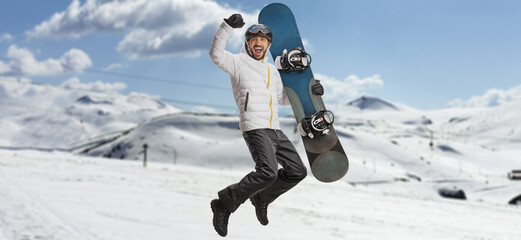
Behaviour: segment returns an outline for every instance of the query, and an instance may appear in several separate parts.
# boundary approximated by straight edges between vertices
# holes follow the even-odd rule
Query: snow
[[[363,96],[361,97],[356,99],[346,104],[350,106],[357,108],[361,110],[380,110],[384,109],[389,110],[398,110],[398,108],[394,105],[381,99],[374,97],[367,96]]]
[[[189,113],[163,103],[156,98],[140,94],[125,94],[31,84],[24,80],[0,82],[0,126],[2,130],[0,137],[0,240],[7,239],[207,239],[218,238],[211,224],[210,202],[219,190],[239,180],[253,169],[253,162],[238,127],[239,117],[235,115]],[[521,133],[518,124],[521,120],[520,101],[487,108],[457,108],[423,111],[374,97],[365,96],[334,110],[335,116],[335,129],[349,157],[350,167],[348,174],[337,182],[325,184],[317,181],[311,174],[299,185],[272,204],[269,209],[270,224],[266,227],[257,223],[252,205],[247,203],[231,216],[228,239],[441,239],[510,239],[521,235],[521,229],[516,220],[521,217],[519,205],[508,205],[509,201],[521,195],[521,182],[509,180],[506,174],[513,169],[520,169]],[[303,145],[292,117],[281,117],[281,128],[294,143],[309,170]],[[447,199],[440,196],[439,189],[465,192],[466,200]],[[147,153],[148,167],[143,169],[144,144],[148,145]]]
[[[216,192],[224,186],[241,178],[245,171],[221,170],[160,163],[153,163],[144,169],[139,162],[111,160],[79,156],[58,152],[45,153],[34,151],[11,151],[1,150],[0,155],[0,225],[6,239],[218,239],[211,224],[211,213],[209,202],[216,197]],[[270,224],[265,227],[260,225],[255,218],[254,208],[248,203],[243,205],[230,218],[228,239],[382,239],[499,239],[513,239],[521,234],[517,219],[521,218],[521,211],[518,207],[496,204],[418,197],[387,190],[351,185],[341,181],[330,184],[321,183],[309,176],[294,189],[281,197],[269,207]]]
[[[86,141],[90,138],[110,132],[121,132],[153,117],[176,112],[181,112],[181,110],[166,104],[153,97],[137,94],[125,95],[113,92],[103,92],[47,85],[39,85],[28,82],[5,79],[0,78],[0,99],[2,106],[0,126],[3,130],[0,142],[1,146],[18,148],[20,147],[62,149],[66,149]]]

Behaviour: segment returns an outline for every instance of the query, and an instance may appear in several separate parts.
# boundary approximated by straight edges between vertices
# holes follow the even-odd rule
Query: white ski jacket
[[[232,33],[233,28],[223,21],[215,35],[209,53],[211,60],[220,68],[229,75],[235,100],[240,112],[240,131],[246,131],[265,128],[280,129],[278,117],[278,104],[285,105],[290,105],[289,100],[284,90],[280,75],[278,71],[274,65],[267,62],[266,56],[261,60],[256,60],[248,55],[244,46],[239,53],[233,54],[225,50],[226,44],[228,39]]]

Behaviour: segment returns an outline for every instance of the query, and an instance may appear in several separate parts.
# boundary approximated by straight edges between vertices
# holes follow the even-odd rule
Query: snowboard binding
[[[298,129],[300,133],[303,137],[306,136],[313,138],[321,133],[325,135],[329,133],[329,129],[332,125],[334,121],[334,116],[332,112],[328,110],[322,110],[312,115],[305,118],[304,117],[298,125]]]
[[[312,59],[310,55],[301,48],[298,47],[288,52],[285,48],[283,51],[282,55],[276,57],[275,61],[277,69],[285,72],[289,72],[297,70],[305,70],[310,64]]]

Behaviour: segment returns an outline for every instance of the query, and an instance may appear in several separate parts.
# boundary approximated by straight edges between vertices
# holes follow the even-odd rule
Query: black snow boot
[[[226,208],[221,202],[219,199],[215,199],[211,201],[211,208],[214,215],[213,216],[213,224],[215,229],[220,236],[225,237],[227,234],[227,229],[229,217],[231,213]]]
[[[251,197],[250,200],[254,206],[256,211],[256,215],[259,222],[263,225],[267,225],[269,222],[267,216],[267,210],[268,204],[260,200],[256,194],[255,196]]]

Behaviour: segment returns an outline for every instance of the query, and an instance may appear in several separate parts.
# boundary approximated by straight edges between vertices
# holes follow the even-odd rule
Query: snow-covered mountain
[[[346,104],[350,106],[357,108],[361,110],[399,110],[398,107],[393,104],[379,98],[375,97],[366,96],[362,96]]]
[[[342,180],[354,184],[386,188],[397,188],[424,196],[438,196],[440,189],[463,189],[468,199],[505,203],[521,193],[520,185],[505,178],[511,169],[521,168],[519,164],[521,132],[517,126],[521,119],[521,114],[511,110],[521,107],[521,101],[492,108],[474,109],[447,109],[432,111],[422,111],[374,97],[364,96],[338,109],[332,109],[335,113],[335,127],[348,154],[351,163],[349,174]],[[2,114],[0,125],[5,131],[0,139],[3,148],[14,149],[26,148],[41,149],[59,149],[83,155],[137,161],[142,161],[146,143],[148,161],[207,167],[217,169],[243,170],[252,168],[253,163],[238,127],[238,116],[230,115],[188,113],[147,96],[136,94],[125,95],[121,94],[74,90],[58,87],[36,85],[22,82],[2,82],[0,86],[2,105],[6,107]],[[301,156],[306,157],[300,137],[296,131],[294,118],[281,118],[282,129],[294,142]]]
[[[112,92],[92,91],[32,84],[18,81],[0,81],[0,128],[0,230],[0,239],[170,239],[170,233],[181,239],[205,239],[215,235],[210,224],[208,203],[217,190],[241,178],[254,164],[238,129],[239,119],[237,115],[188,113],[164,103],[153,97],[135,93],[127,95]],[[521,233],[509,222],[520,215],[519,207],[507,207],[508,203],[521,198],[521,184],[506,178],[509,171],[521,168],[521,130],[518,126],[521,121],[521,101],[490,108],[471,108],[422,111],[391,101],[365,96],[334,110],[335,128],[350,159],[350,169],[346,177],[332,184],[321,184],[311,176],[274,206],[272,218],[281,225],[272,229],[281,233],[281,227],[301,227],[307,224],[313,231],[303,231],[301,240],[324,235],[313,232],[325,231],[334,238],[351,236],[355,238],[378,239],[384,237],[429,239],[448,238],[510,238]],[[250,232],[253,218],[244,212],[231,219],[231,238],[265,239],[270,237],[264,230]],[[280,126],[293,142],[306,163],[305,152],[293,118],[282,117]],[[147,147],[147,159],[154,170],[147,172],[141,169],[145,143]],[[341,229],[347,223],[368,230],[357,233]],[[491,216],[499,221],[479,221],[473,216],[478,212],[484,216]],[[113,231],[117,227],[147,229],[141,234],[131,231]],[[443,196],[466,198],[467,202],[448,202]],[[457,221],[470,224],[456,226],[446,219],[448,214]],[[476,225],[491,226],[502,231],[486,231]],[[284,224],[294,221],[295,215],[303,220],[296,225]],[[202,235],[194,236],[193,232],[202,230]],[[127,209],[142,209],[136,213]],[[205,216],[204,221],[193,216]],[[249,227],[237,231],[243,224]],[[163,209],[169,217],[162,217]],[[366,227],[377,222],[377,227]]]
[[[155,98],[146,95],[134,93],[125,95],[114,92],[104,92],[47,85],[39,85],[28,82],[2,80],[0,84],[0,103],[2,107],[0,114],[0,127],[3,131],[0,140],[0,146],[16,148],[35,148],[66,149],[84,142],[89,142],[91,138],[104,134],[124,131],[151,118],[165,114],[178,112],[182,110],[164,103]]]

